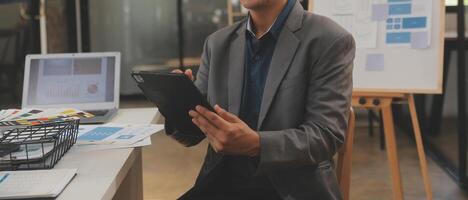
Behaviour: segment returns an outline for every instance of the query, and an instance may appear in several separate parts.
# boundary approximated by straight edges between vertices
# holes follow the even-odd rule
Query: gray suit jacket
[[[260,138],[260,160],[257,172],[267,176],[283,199],[342,199],[332,162],[332,158],[344,141],[352,88],[352,71],[355,52],[355,44],[352,36],[330,19],[304,11],[298,2],[291,12],[280,35],[272,58],[261,105],[258,127]],[[244,53],[246,25],[245,20],[213,33],[206,39],[201,65],[195,83],[201,92],[205,94],[211,104],[218,104],[232,113],[239,115],[244,72]],[[220,161],[224,156],[215,152],[209,146],[197,183],[201,183]],[[168,134],[188,146],[198,144],[205,137],[195,137],[174,131]]]

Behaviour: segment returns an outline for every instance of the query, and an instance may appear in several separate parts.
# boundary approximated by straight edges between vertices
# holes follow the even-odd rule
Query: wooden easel
[[[394,124],[391,106],[395,99],[399,99],[407,102],[409,106],[411,118],[413,126],[420,166],[422,176],[427,199],[432,200],[433,198],[430,178],[428,174],[428,169],[421,134],[419,123],[417,118],[417,114],[413,94],[397,93],[380,93],[354,92],[352,100],[352,106],[357,108],[374,109],[380,109],[382,112],[384,131],[388,161],[391,172],[391,177],[393,192],[393,199],[398,200],[403,200],[403,192],[400,171],[397,153],[397,148],[395,138]]]

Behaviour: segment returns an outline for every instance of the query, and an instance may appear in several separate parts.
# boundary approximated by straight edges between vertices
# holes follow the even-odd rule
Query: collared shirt
[[[251,128],[255,130],[257,129],[258,121],[263,93],[269,68],[276,44],[285,23],[290,13],[296,2],[295,0],[289,0],[274,22],[265,33],[263,33],[257,40],[255,33],[255,28],[249,15],[247,22],[246,41],[245,50],[244,77],[242,101],[240,112],[240,118],[248,124]]]
[[[247,23],[245,54],[243,90],[242,100],[240,114],[240,118],[249,125],[252,129],[257,130],[257,126],[261,104],[264,88],[269,68],[277,41],[288,17],[297,0],[289,0],[272,25],[262,36],[257,39],[255,35],[255,29],[249,15]],[[259,161],[259,157],[237,156],[228,156],[225,161],[227,171],[231,173],[230,177],[233,190],[237,192],[249,196],[239,196],[239,199],[281,199],[279,195],[275,190],[273,186],[266,176],[261,176],[255,175]]]

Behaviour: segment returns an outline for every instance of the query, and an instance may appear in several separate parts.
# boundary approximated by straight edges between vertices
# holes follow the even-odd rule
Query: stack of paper
[[[24,126],[37,125],[55,122],[61,122],[70,120],[74,120],[82,118],[88,118],[95,117],[91,114],[86,112],[71,108],[55,108],[53,109],[14,109],[0,110],[0,127],[7,127]]]
[[[0,172],[0,199],[15,199],[38,198],[53,198],[58,196],[73,178],[78,171],[75,169],[54,169],[52,170],[44,170],[22,171],[4,171]]]
[[[142,125],[134,124],[130,125],[124,124],[110,124],[98,125],[80,125],[78,135],[77,146],[80,148],[90,150],[104,149],[123,148],[136,147],[150,145],[151,143],[150,136],[155,133],[161,131],[164,127],[163,125],[159,125],[141,124]]]

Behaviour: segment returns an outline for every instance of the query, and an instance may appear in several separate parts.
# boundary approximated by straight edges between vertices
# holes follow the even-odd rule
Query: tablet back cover
[[[138,83],[138,86],[149,100],[156,104],[161,114],[174,125],[177,130],[185,134],[197,136],[203,135],[203,133],[191,120],[191,118],[188,114],[189,110],[194,110],[197,105],[201,105],[213,111],[213,109],[196,87],[184,74],[169,74],[147,73],[134,73],[133,76]]]

